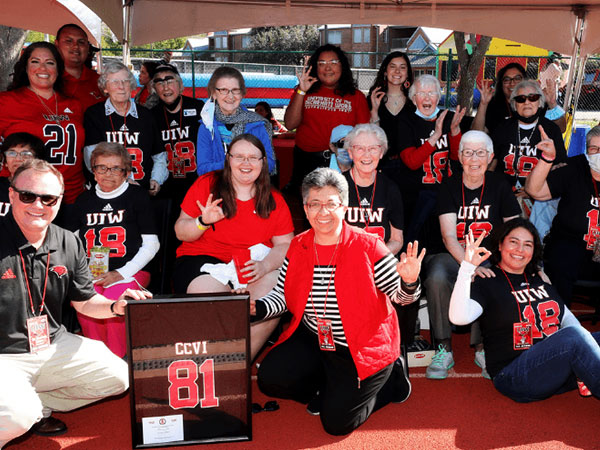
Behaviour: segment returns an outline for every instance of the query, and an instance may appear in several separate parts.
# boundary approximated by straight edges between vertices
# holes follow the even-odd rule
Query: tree
[[[262,27],[252,29],[250,33],[251,38],[251,42],[247,50],[268,50],[270,53],[252,53],[244,55],[241,59],[249,62],[253,62],[269,64],[283,64],[296,65],[301,64],[302,55],[297,53],[281,53],[295,51],[304,53],[311,52],[317,48],[319,44],[319,34],[317,26],[311,25],[304,26]]]
[[[4,26],[0,26],[0,91],[5,91],[11,80],[11,75],[15,64],[20,54],[26,39],[27,31],[19,28]]]
[[[469,52],[465,39],[465,32],[454,32],[454,36],[459,62],[459,81],[457,89],[457,104],[467,108],[467,116],[471,113],[473,102],[473,91],[475,86],[477,75],[490,44],[492,37],[482,35],[478,43],[474,34],[470,34],[470,46],[473,51]]]

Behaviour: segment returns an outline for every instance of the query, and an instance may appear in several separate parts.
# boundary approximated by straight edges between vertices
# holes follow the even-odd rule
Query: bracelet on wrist
[[[418,278],[416,281],[411,283],[406,283],[403,279],[402,281],[402,285],[403,283],[404,287],[411,288],[413,288],[417,286],[419,282]]]
[[[543,154],[540,157],[541,160],[547,163],[552,164],[553,164],[554,160],[554,159],[551,160],[546,158]]]
[[[211,227],[202,221],[202,216],[198,216],[196,219],[196,225],[199,230],[204,231]]]
[[[297,88],[296,91],[297,94],[302,96],[306,95],[306,91],[304,91],[299,88]]]
[[[110,304],[110,310],[113,315],[117,317],[121,317],[124,315],[122,314],[118,314],[114,309],[114,307],[116,303],[116,301]]]

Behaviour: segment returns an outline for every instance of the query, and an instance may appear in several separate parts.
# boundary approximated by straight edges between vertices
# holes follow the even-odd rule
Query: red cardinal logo
[[[67,269],[66,267],[61,265],[56,265],[58,266],[54,266],[49,270],[55,273],[59,278],[61,278],[67,274]]]

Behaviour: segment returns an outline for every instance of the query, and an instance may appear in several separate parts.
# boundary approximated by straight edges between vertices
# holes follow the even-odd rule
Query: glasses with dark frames
[[[520,104],[525,103],[526,99],[533,103],[534,102],[538,101],[541,97],[541,95],[540,94],[536,94],[530,93],[532,94],[524,95],[518,95],[514,97],[515,102],[520,103]]]

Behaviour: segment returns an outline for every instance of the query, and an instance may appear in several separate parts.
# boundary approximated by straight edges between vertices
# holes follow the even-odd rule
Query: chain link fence
[[[274,108],[286,107],[297,81],[295,74],[303,68],[300,63],[306,52],[285,52],[229,50],[209,51],[211,52],[174,51],[171,63],[175,65],[181,73],[187,95],[203,98],[207,97],[206,86],[213,71],[218,67],[225,65],[235,67],[244,73],[248,91],[243,103],[246,107],[253,107],[259,101],[266,101]],[[438,78],[442,86],[443,97],[439,102],[451,108],[456,105],[455,90],[458,83],[459,70],[458,57],[454,54],[418,53],[408,53],[415,77],[424,74],[432,74]],[[600,58],[589,58],[586,65],[583,85],[576,113],[576,120],[592,122],[600,120]],[[526,68],[528,79],[539,79],[548,62],[548,56],[500,55],[487,55],[479,72],[478,81],[483,79],[495,81],[497,71],[510,62],[517,62]],[[352,70],[360,90],[367,93],[375,80],[377,68],[353,68]],[[346,52],[351,62],[378,67],[386,54],[367,52]],[[138,73],[143,62],[147,60],[160,60],[165,50],[151,50],[152,58],[136,56],[148,55],[149,49],[133,49],[130,54],[134,73]],[[558,95],[559,105],[563,102],[567,74],[571,58],[563,57],[560,64],[564,72]],[[298,60],[298,65],[280,64],[264,64],[259,62],[268,54],[269,60],[273,60],[273,54],[280,54],[282,60]],[[106,49],[118,56],[104,56],[104,60],[111,59],[121,60],[120,49]],[[479,104],[479,92],[475,88],[474,97],[474,109]]]

